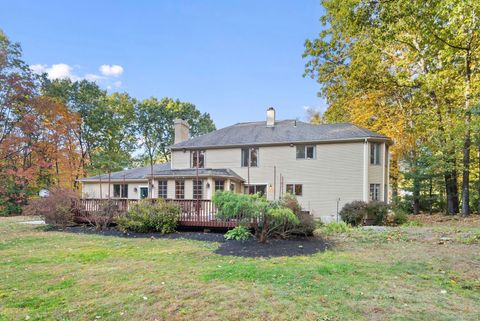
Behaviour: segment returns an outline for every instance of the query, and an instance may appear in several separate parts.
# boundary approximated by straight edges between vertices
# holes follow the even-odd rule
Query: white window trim
[[[295,149],[295,154],[296,160],[315,160],[317,157],[317,146],[314,144],[309,144],[307,145],[297,145]],[[300,148],[298,147],[303,147],[304,149],[304,153],[305,157],[303,158],[298,158],[297,155],[297,148]],[[313,147],[313,158],[308,158],[307,155],[307,148],[309,147]]]

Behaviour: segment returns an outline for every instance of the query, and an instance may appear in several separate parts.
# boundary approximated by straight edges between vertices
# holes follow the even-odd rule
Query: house
[[[190,138],[188,124],[182,120],[175,120],[175,142],[171,147],[171,162],[155,165],[152,172],[150,167],[138,168],[112,173],[110,177],[112,184],[108,192],[108,175],[95,176],[81,179],[83,196],[93,198],[108,197],[108,193],[115,198],[139,199],[149,197],[171,199],[211,199],[216,190],[229,190],[238,193],[262,193],[270,200],[277,200],[287,193],[294,194],[304,209],[309,211],[316,217],[326,221],[335,219],[337,211],[346,203],[356,200],[373,200],[388,201],[389,171],[388,152],[392,141],[387,137],[349,123],[315,125],[295,120],[276,120],[274,108],[268,108],[265,121],[239,123],[198,137]]]

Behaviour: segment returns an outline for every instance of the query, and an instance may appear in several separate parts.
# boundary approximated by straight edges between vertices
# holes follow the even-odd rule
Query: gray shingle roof
[[[122,171],[111,173],[111,179],[115,180],[130,179],[128,180],[137,179],[145,179],[146,175],[150,174],[151,170],[150,166],[134,168]],[[95,181],[100,180],[100,176],[102,180],[108,180],[108,174],[102,174],[102,175],[98,175],[85,178],[79,179],[79,181]],[[154,172],[164,170],[170,170],[171,166],[170,162],[160,164],[154,164]]]
[[[196,177],[196,169],[171,169],[171,163],[168,162],[163,164],[155,164],[153,169],[154,177]],[[151,170],[150,165],[146,167],[142,167],[111,173],[111,179],[116,181],[125,179],[126,180],[146,180],[151,174]],[[243,182],[243,178],[230,169],[219,169],[203,168],[199,170],[199,177],[220,177],[236,179]],[[86,182],[95,182],[101,180],[99,175],[89,177],[80,179],[79,181]],[[104,182],[108,180],[108,174],[102,174],[101,178]]]
[[[309,142],[322,142],[357,139],[368,138],[375,138],[389,140],[387,137],[358,126],[348,123],[329,124],[315,125],[300,121],[290,120],[277,121],[273,127],[267,127],[265,121],[255,122],[240,123],[211,132],[171,146],[171,149],[219,147],[230,146],[283,144]]]
[[[244,179],[232,170],[227,168],[220,169],[206,168],[199,168],[198,173],[199,177],[218,177],[231,178],[236,179],[240,181],[244,181]],[[196,177],[196,169],[194,168],[192,169],[187,169],[161,170],[154,173],[154,177]],[[147,174],[150,176],[150,173]]]

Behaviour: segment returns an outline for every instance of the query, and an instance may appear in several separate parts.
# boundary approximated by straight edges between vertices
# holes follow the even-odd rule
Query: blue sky
[[[302,57],[304,39],[316,37],[321,27],[319,19],[323,11],[318,0],[269,0],[244,1],[237,0],[141,1],[22,1],[0,0],[0,26],[11,40],[21,42],[25,61],[40,70],[50,71],[51,76],[96,79],[99,85],[112,91],[125,91],[139,99],[155,96],[160,98],[166,96],[192,102],[202,111],[210,112],[218,128],[242,121],[264,120],[266,107],[275,106],[278,118],[305,118],[304,106],[325,110],[327,104],[316,95],[320,87],[314,80],[302,77],[305,62]]]

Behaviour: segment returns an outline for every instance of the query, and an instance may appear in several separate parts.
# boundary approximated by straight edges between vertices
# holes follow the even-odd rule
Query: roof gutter
[[[364,137],[345,139],[314,140],[308,141],[292,141],[276,143],[267,143],[269,142],[261,143],[238,144],[216,145],[209,145],[187,146],[177,146],[173,145],[168,148],[171,150],[179,150],[204,149],[219,149],[239,147],[250,146],[282,146],[294,144],[319,144],[342,143],[361,142],[368,141],[381,142],[385,142],[389,145],[393,145],[394,143],[390,138],[386,137],[382,137],[368,136],[369,137]]]

